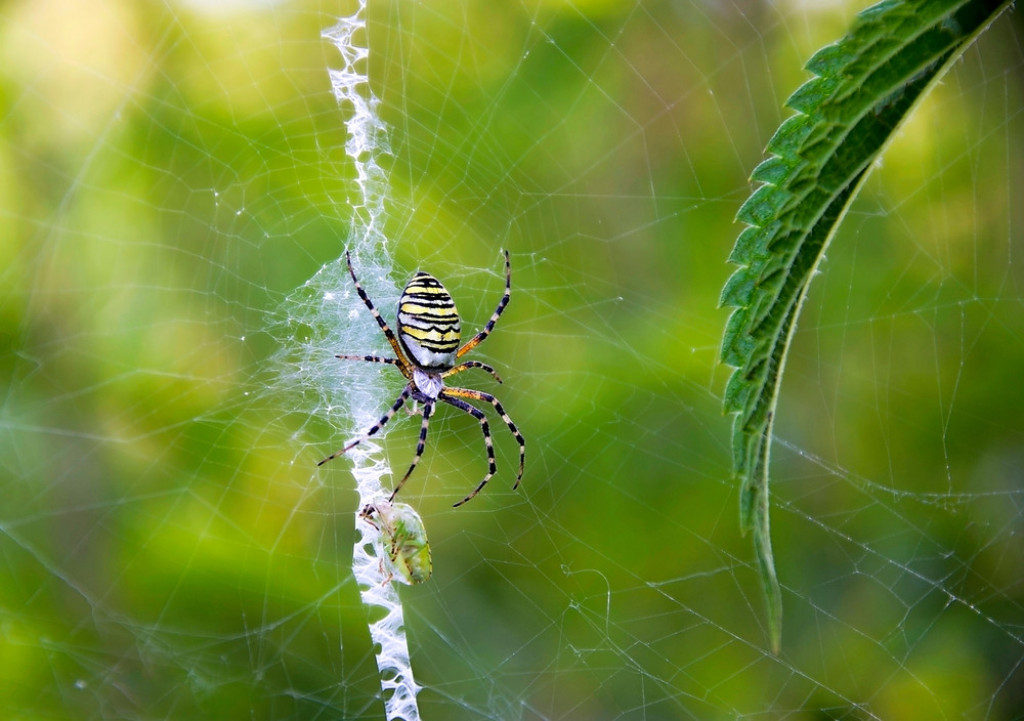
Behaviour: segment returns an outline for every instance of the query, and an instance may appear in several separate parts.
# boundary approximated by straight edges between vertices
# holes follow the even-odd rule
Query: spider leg
[[[394,334],[377,310],[356,277],[352,264],[349,252],[346,250],[346,260],[350,274],[354,282],[358,294],[377,322],[399,359],[404,360],[405,357]],[[409,363],[395,363],[402,368],[406,367]]]
[[[402,366],[401,362],[397,359],[370,355],[334,355],[337,359],[361,361],[374,363],[378,363],[398,366],[400,369]]]
[[[458,398],[446,396],[446,391],[442,391],[437,398],[442,401],[471,415],[479,421],[483,435],[488,459],[488,472],[476,488],[466,497],[452,506],[457,507],[470,500],[481,491],[496,471],[495,458],[492,439],[486,417],[483,412]]]
[[[446,378],[472,368],[479,368],[487,372],[495,378],[499,383],[503,383],[500,377],[496,372],[493,367],[478,361],[466,361],[442,373],[440,377]]]
[[[388,500],[392,502],[418,464],[424,451],[430,417],[433,411],[434,405],[433,401],[428,400],[424,403],[422,412],[423,418],[415,455],[408,469],[405,474],[396,486]]]
[[[505,260],[506,282],[504,294],[502,298],[499,302],[495,311],[484,328],[465,344],[456,352],[456,358],[461,357],[483,342],[493,329],[498,319],[508,304],[510,299],[511,283],[510,259],[508,250],[504,250]]]
[[[345,447],[320,461],[317,465],[320,466],[347,452],[347,451],[376,434],[394,415],[402,406],[408,398],[412,391],[412,386],[408,384],[384,416],[383,416],[363,435],[349,443]]]
[[[517,478],[512,490],[518,488],[524,471],[525,455],[525,440],[498,400],[493,395],[480,391],[456,387],[447,387],[442,392],[442,396],[456,396],[490,403],[496,410],[518,443],[520,454],[520,460]]]

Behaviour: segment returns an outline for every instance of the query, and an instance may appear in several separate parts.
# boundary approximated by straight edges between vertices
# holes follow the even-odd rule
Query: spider
[[[392,502],[418,464],[424,450],[430,418],[439,400],[472,416],[480,423],[487,454],[488,470],[483,479],[469,495],[453,505],[458,507],[476,496],[496,472],[494,448],[488,422],[484,413],[464,400],[468,399],[491,403],[519,445],[519,469],[513,489],[517,489],[523,475],[525,456],[525,440],[498,400],[493,395],[473,389],[445,386],[444,379],[473,368],[484,370],[501,383],[501,379],[492,367],[478,361],[456,361],[487,339],[510,300],[511,276],[509,253],[505,250],[505,292],[490,319],[482,330],[460,347],[460,319],[452,297],[438,279],[422,270],[415,273],[404,289],[398,304],[396,336],[376,309],[356,277],[349,254],[346,250],[346,261],[358,295],[374,317],[397,356],[393,358],[370,355],[335,355],[337,359],[395,365],[408,382],[391,407],[367,432],[317,464],[321,466],[375,435],[409,399],[421,405],[422,422],[415,454],[410,466],[387,500]]]

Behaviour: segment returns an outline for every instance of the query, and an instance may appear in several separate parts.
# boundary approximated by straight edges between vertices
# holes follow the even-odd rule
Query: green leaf
[[[749,226],[740,233],[729,260],[740,266],[723,287],[720,304],[735,308],[727,323],[722,342],[722,361],[735,367],[724,392],[723,408],[736,416],[733,428],[733,472],[740,484],[740,526],[743,533],[751,530],[767,607],[770,644],[775,653],[781,644],[782,600],[774,563],[769,531],[768,466],[773,420],[786,356],[809,283],[837,227],[872,166],[920,98],[973,41],[1011,2],[1007,0],[888,0],[861,12],[846,38],[815,53],[806,66],[815,76],[791,95],[786,104],[799,113],[785,120],[767,145],[768,158],[755,169],[751,180],[761,183],[739,210],[736,218]]]

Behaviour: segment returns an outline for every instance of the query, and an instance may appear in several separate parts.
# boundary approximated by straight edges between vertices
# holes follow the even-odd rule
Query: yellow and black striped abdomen
[[[398,335],[403,348],[419,367],[431,370],[446,370],[454,366],[456,353],[460,343],[460,319],[453,299],[440,281],[428,273],[420,271],[414,275],[405,288],[399,302],[398,311]]]

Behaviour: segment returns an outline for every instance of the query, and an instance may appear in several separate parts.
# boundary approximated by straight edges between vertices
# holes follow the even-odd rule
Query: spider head
[[[438,396],[443,388],[443,381],[441,375],[437,373],[430,373],[419,368],[413,368],[413,381],[418,391],[429,400],[435,400]]]

